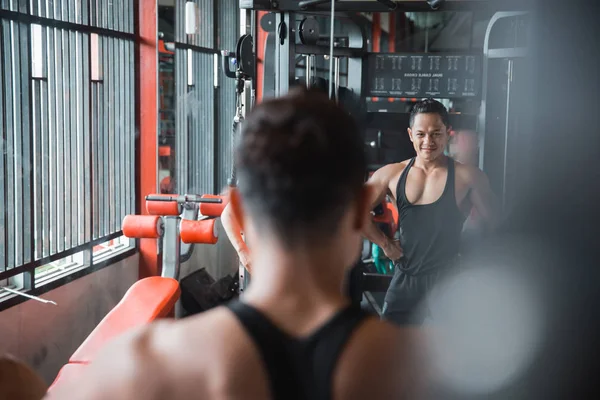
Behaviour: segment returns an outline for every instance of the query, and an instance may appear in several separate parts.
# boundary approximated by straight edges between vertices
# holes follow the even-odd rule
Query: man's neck
[[[343,259],[329,250],[325,249],[299,249],[295,251],[286,251],[273,246],[253,246],[253,272],[251,284],[243,297],[249,302],[266,307],[272,307],[295,310],[299,312],[306,311],[329,304],[333,306],[340,305],[347,301],[342,293],[343,269],[342,265]]]
[[[420,168],[428,172],[441,167],[446,167],[448,163],[448,157],[444,154],[443,154],[433,160],[425,160],[417,155],[415,159],[415,165]]]

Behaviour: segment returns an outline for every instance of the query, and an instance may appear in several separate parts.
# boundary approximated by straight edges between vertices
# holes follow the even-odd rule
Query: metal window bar
[[[11,47],[13,40],[12,30],[11,28],[12,22],[4,20],[3,23],[3,66],[5,67],[4,74],[4,89],[3,94],[6,95],[4,104],[5,128],[5,152],[6,156],[5,161],[5,173],[6,179],[2,179],[6,182],[5,219],[6,235],[5,239],[6,245],[6,270],[15,267],[15,238],[13,234],[15,228],[14,221],[14,207],[14,190],[15,186],[14,161],[14,135],[11,133],[14,132],[13,118],[9,111],[13,109],[13,97],[11,89],[13,86],[13,66],[12,62],[13,54]]]
[[[13,165],[15,175],[13,197],[14,217],[15,257],[16,266],[24,263],[23,257],[24,237],[24,203],[20,200],[29,195],[24,192],[25,176],[30,172],[24,169],[29,166],[29,163],[25,164],[23,157],[23,147],[24,135],[29,133],[23,131],[22,118],[27,115],[23,109],[24,97],[28,95],[23,92],[23,87],[21,71],[21,48],[20,44],[22,40],[18,22],[11,21],[11,29],[14,40],[11,44],[12,48],[13,56],[12,64],[13,68],[13,85],[10,89],[13,95],[13,107],[12,111],[13,115],[14,136]]]
[[[55,237],[57,246],[56,251],[60,252],[65,250],[65,207],[64,202],[59,196],[65,193],[64,184],[65,175],[64,171],[65,161],[63,158],[64,148],[64,135],[65,129],[63,108],[64,110],[63,95],[63,32],[59,29],[55,29],[55,42],[56,78],[55,82],[56,104],[56,114],[57,118],[56,133],[57,140],[55,157],[56,163],[56,191],[55,191],[57,211],[57,223],[58,229]]]
[[[80,135],[77,125],[77,91],[76,68],[77,55],[76,36],[76,32],[68,30],[69,50],[69,102],[67,106],[69,110],[70,129],[69,132],[69,158],[68,173],[70,173],[70,191],[65,193],[65,196],[71,196],[70,209],[69,227],[71,235],[69,248],[77,246],[78,226],[77,226],[79,210],[78,209],[78,194],[79,190],[78,183],[78,170],[80,162],[77,151],[77,143]],[[74,19],[74,12],[69,9],[70,18]]]
[[[92,217],[93,211],[91,203],[91,154],[92,147],[91,142],[91,124],[90,101],[91,69],[89,57],[89,35],[81,35],[82,39],[82,54],[80,58],[82,65],[81,87],[83,96],[80,103],[82,107],[82,127],[84,134],[84,138],[81,149],[84,155],[84,159],[82,164],[84,171],[82,185],[84,185],[83,197],[84,197],[83,205],[84,209],[84,234],[82,244],[88,242],[92,239]]]
[[[109,145],[110,127],[109,123],[110,119],[110,110],[111,106],[110,99],[110,84],[111,80],[110,67],[110,55],[108,43],[110,38],[103,38],[103,55],[104,77],[102,88],[103,96],[103,109],[102,120],[103,129],[100,133],[103,138],[102,155],[101,159],[103,179],[102,199],[103,217],[101,233],[101,236],[109,234],[110,197],[110,179],[109,166],[110,162]]]
[[[59,196],[63,195],[64,203],[63,202],[64,210],[62,221],[64,232],[64,236],[60,238],[64,243],[65,249],[71,248],[71,233],[72,229],[71,218],[71,211],[72,201],[70,201],[68,196],[72,193],[71,182],[72,182],[71,173],[72,166],[71,159],[71,100],[70,74],[71,64],[71,49],[68,31],[62,30],[62,44],[63,42],[62,53],[63,63],[62,67],[63,85],[62,89],[64,93],[62,106],[63,116],[63,130],[62,134],[63,138],[62,159],[63,159],[62,168],[62,174],[64,178],[63,191],[59,190]],[[63,17],[68,18],[68,12],[66,0],[63,4]]]
[[[95,0],[89,0],[89,22],[88,22],[90,26],[98,26],[98,22],[97,18],[98,14],[97,7],[97,1]]]
[[[76,54],[76,72],[77,100],[77,113],[76,117],[77,129],[77,171],[78,189],[77,193],[78,213],[78,231],[77,233],[78,245],[85,243],[86,222],[88,213],[88,209],[85,204],[87,199],[86,192],[89,186],[87,183],[90,180],[85,180],[85,172],[89,163],[86,156],[87,152],[87,145],[88,133],[84,128],[84,104],[88,103],[84,92],[85,84],[83,80],[83,71],[89,70],[89,66],[84,69],[83,65],[84,55],[84,43],[84,35],[77,32],[75,36],[77,53]]]
[[[57,141],[56,84],[56,75],[55,28],[49,27],[46,29],[48,37],[47,45],[48,63],[48,109],[49,131],[49,148],[48,153],[49,175],[49,211],[50,225],[49,240],[50,242],[49,253],[53,254],[57,252],[58,230],[57,209],[58,209],[56,192],[57,184],[57,159],[56,155]]]
[[[111,220],[111,232],[116,231],[120,212],[120,205],[121,200],[120,196],[121,172],[120,159],[121,147],[120,149],[121,123],[120,89],[119,72],[123,65],[122,63],[115,63],[113,66],[113,101],[112,101],[114,113],[113,148],[113,157],[114,162],[112,175],[114,178],[113,198]],[[113,54],[112,59],[119,59],[119,39],[113,41]],[[113,6],[115,15],[115,25],[117,25],[118,18],[116,14],[119,7]]]
[[[105,1],[104,3],[105,4],[107,17],[107,23],[106,27],[109,29],[114,30],[112,29],[116,30],[116,26],[113,26],[113,22],[115,21],[114,6],[113,8],[114,1],[112,0]]]
[[[95,239],[99,237],[99,198],[99,159],[99,148],[101,147],[99,131],[99,118],[98,111],[100,106],[99,97],[99,82],[91,82],[91,137],[90,150],[92,161],[91,169],[92,177],[92,228],[92,239]]]
[[[99,210],[98,236],[101,237],[107,234],[107,230],[108,198],[107,182],[108,178],[107,159],[108,156],[107,151],[108,144],[106,130],[108,125],[105,113],[108,105],[106,103],[106,91],[107,83],[105,79],[102,82],[97,84],[98,92],[98,108],[97,112],[98,120],[98,169],[97,173],[99,177],[99,183],[97,209]],[[106,44],[107,38],[101,37],[99,47],[102,54],[98,57],[102,60],[103,70],[103,76],[107,69],[106,62],[107,49]]]
[[[117,218],[115,221],[115,231],[120,230],[122,221],[126,214],[124,206],[126,201],[125,194],[125,188],[127,181],[125,178],[125,162],[124,158],[125,154],[125,143],[126,121],[128,115],[125,114],[125,106],[124,73],[126,65],[123,61],[117,65],[119,66],[117,92],[118,96],[118,107],[119,113],[117,119],[119,125],[118,136],[118,171],[117,175],[119,179],[119,184],[117,196]],[[124,43],[119,38],[118,43],[118,60],[124,60]],[[120,11],[120,22],[122,19],[122,11]]]
[[[129,120],[124,120],[124,160],[125,164],[123,174],[126,178],[125,191],[123,201],[123,215],[129,214],[132,209],[130,208],[131,198],[135,189],[131,177],[131,165],[135,162],[131,158],[131,133]],[[124,104],[125,114],[128,119],[135,113],[131,108],[130,76],[130,66],[132,62],[129,57],[129,43],[124,42],[124,81],[123,85],[124,95]]]
[[[136,210],[135,202],[136,198],[135,193],[135,189],[133,185],[135,181],[135,145],[134,147],[135,139],[135,120],[134,116],[135,106],[135,74],[133,58],[134,50],[134,44],[131,42],[127,43],[129,48],[128,55],[129,77],[130,75],[128,92],[129,98],[130,117],[129,142],[128,140],[129,148],[129,162],[128,164],[130,172],[130,184],[127,186],[131,189],[130,196],[130,200],[128,213],[132,213]],[[132,30],[133,28],[133,17],[132,19]]]
[[[41,116],[42,152],[42,183],[41,181],[42,192],[41,201],[42,205],[41,210],[42,230],[43,234],[42,253],[39,258],[46,257],[50,254],[50,184],[51,180],[50,175],[50,171],[51,159],[49,153],[51,144],[50,139],[50,125],[49,118],[50,116],[48,104],[49,95],[48,91],[49,84],[47,79],[41,81],[41,91],[40,104]],[[42,31],[41,55],[43,64],[42,67],[46,77],[48,76],[48,57],[46,44],[48,39],[48,29],[42,27]]]
[[[41,164],[43,155],[42,150],[42,145],[43,137],[41,123],[42,113],[41,106],[42,102],[41,98],[42,82],[40,79],[33,79],[32,86],[32,103],[33,109],[32,116],[34,141],[33,162],[34,179],[33,192],[33,196],[35,208],[34,215],[34,229],[32,230],[34,237],[35,248],[34,257],[36,259],[41,258],[43,238],[43,228],[41,218],[42,213],[41,208],[43,202],[41,184],[43,180]],[[32,42],[40,39],[32,35]],[[37,60],[33,60],[34,64]]]
[[[115,199],[116,186],[115,151],[116,151],[115,140],[116,113],[115,96],[116,88],[114,76],[115,62],[106,62],[107,74],[106,78],[109,94],[107,103],[108,109],[108,130],[106,131],[108,138],[108,149],[109,159],[108,171],[109,185],[107,193],[109,194],[107,208],[109,212],[107,223],[107,229],[106,233],[109,234],[113,232],[113,222],[115,218]],[[109,60],[114,60],[114,38],[108,38],[108,48]],[[110,27],[113,22],[109,22]]]
[[[4,53],[4,28],[5,22],[0,19],[0,177],[2,177],[2,181],[0,183],[0,204],[7,205],[7,200],[5,196],[6,191],[5,186],[6,182],[5,175],[5,154],[8,152],[6,136],[8,131],[5,126],[4,116],[5,112],[4,103],[4,93],[6,93],[4,82],[4,74],[6,68],[2,56]],[[4,271],[7,266],[6,231],[6,207],[4,206],[0,211],[0,272]]]

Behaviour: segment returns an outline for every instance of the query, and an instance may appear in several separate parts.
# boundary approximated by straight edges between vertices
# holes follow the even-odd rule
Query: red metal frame
[[[138,71],[137,77],[138,99],[139,136],[138,140],[137,173],[138,214],[147,214],[145,203],[145,195],[157,193],[158,187],[158,142],[157,138],[158,114],[158,61],[157,18],[158,7],[156,0],[139,0],[138,8],[137,34],[138,38],[137,49]],[[160,267],[157,255],[157,241],[152,239],[140,239],[139,252],[139,279],[160,274]]]
[[[258,103],[262,100],[263,96],[264,68],[265,47],[267,36],[267,32],[261,27],[260,22],[262,17],[268,13],[265,11],[259,11],[256,18],[257,24],[257,50],[256,48],[257,56],[257,70],[256,93],[256,103]]]

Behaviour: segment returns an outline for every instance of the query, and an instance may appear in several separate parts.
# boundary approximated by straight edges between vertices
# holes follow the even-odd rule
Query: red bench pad
[[[123,298],[105,317],[73,354],[70,359],[69,363],[89,363],[94,359],[100,350],[104,346],[111,340],[130,329],[149,323],[157,319],[166,317],[171,314],[180,295],[179,281],[170,278],[156,277],[150,277],[138,281],[132,285]]]

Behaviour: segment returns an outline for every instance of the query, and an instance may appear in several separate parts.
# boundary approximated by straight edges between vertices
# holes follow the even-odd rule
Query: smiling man
[[[448,112],[440,102],[428,98],[415,104],[411,112],[408,133],[417,155],[412,159],[383,167],[374,173],[367,184],[373,186],[371,204],[374,208],[388,195],[394,199],[399,213],[400,242],[395,241],[384,234],[373,222],[365,224],[363,235],[381,247],[389,258],[395,262],[395,272],[384,301],[383,318],[399,324],[421,324],[428,315],[428,308],[424,302],[426,295],[441,276],[452,271],[458,264],[460,237],[466,217],[473,207],[481,217],[488,230],[493,230],[497,222],[497,203],[485,174],[476,167],[462,164],[445,155],[444,151],[448,143],[450,126]]]

